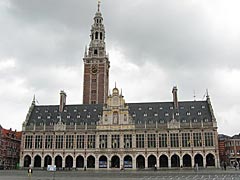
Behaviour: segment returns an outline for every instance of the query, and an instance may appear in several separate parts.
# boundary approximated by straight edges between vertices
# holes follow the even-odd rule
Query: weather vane
[[[98,13],[100,10],[100,6],[101,0],[98,0]]]

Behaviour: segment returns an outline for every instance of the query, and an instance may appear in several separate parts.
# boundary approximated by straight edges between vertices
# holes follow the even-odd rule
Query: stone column
[[[171,157],[169,157],[168,162],[168,167],[171,168]]]
[[[206,168],[206,158],[207,157],[203,156],[203,167]]]
[[[41,160],[41,168],[44,168],[44,155]]]
[[[133,158],[132,161],[132,168],[135,169],[136,169],[136,158]]]
[[[180,167],[183,167],[183,158],[184,157],[180,156]]]
[[[95,169],[99,169],[99,159],[96,155],[95,162]]]

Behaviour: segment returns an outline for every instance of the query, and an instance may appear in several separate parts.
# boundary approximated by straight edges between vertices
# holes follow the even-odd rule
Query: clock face
[[[98,70],[96,65],[94,65],[93,67],[92,65],[91,72],[94,74],[96,74]]]

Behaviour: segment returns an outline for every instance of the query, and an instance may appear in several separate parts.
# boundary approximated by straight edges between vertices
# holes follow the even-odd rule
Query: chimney
[[[67,97],[66,93],[62,90],[60,92],[60,99],[59,112],[63,112],[64,107],[66,104],[66,97]]]
[[[177,109],[178,109],[178,103],[177,90],[177,86],[174,86],[172,90],[173,98],[174,108]]]

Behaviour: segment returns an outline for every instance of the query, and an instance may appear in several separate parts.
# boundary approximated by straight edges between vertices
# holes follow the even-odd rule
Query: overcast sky
[[[203,100],[206,89],[208,89],[218,123],[219,132],[231,135],[240,133],[240,20],[240,0],[136,0],[132,1],[126,0],[105,0],[100,4],[106,30],[106,43],[111,62],[110,75],[110,88],[113,88],[116,80],[118,87],[123,89],[123,94],[127,102],[172,101],[171,89],[174,85],[178,85],[179,100],[193,100],[195,95],[197,100]],[[0,124],[5,128],[11,128],[20,130],[34,95],[35,94],[40,105],[51,104],[59,104],[59,90],[65,90],[67,94],[67,104],[82,104],[83,68],[83,61],[84,47],[89,44],[90,28],[93,22],[93,18],[97,9],[97,0],[0,0],[0,95],[1,99],[0,103],[1,115]]]

